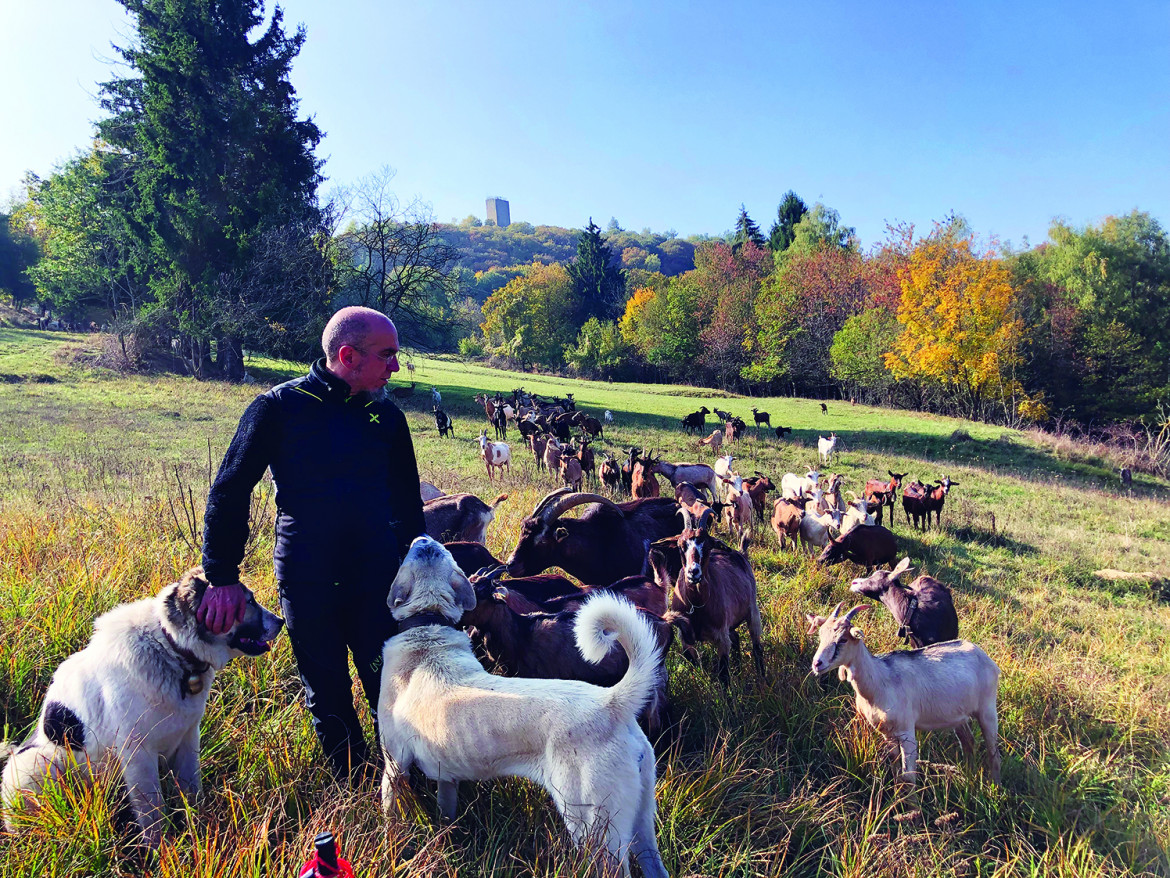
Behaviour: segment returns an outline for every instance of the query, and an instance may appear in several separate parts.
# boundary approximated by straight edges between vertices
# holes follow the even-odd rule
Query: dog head
[[[162,625],[175,643],[218,669],[223,667],[230,659],[241,655],[258,656],[269,650],[284,623],[282,619],[259,604],[251,591],[245,588],[247,596],[243,618],[221,635],[216,635],[196,619],[196,613],[209,584],[200,566],[187,571],[179,581],[164,588],[157,598]]]
[[[473,609],[477,602],[475,592],[466,576],[443,545],[426,536],[420,536],[414,540],[391,586],[387,602],[395,619],[399,621],[412,616],[427,612],[439,613],[457,624],[465,610]]]

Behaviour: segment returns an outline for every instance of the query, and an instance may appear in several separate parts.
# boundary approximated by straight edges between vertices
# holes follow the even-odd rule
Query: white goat
[[[781,480],[781,496],[790,499],[796,499],[802,495],[811,495],[813,490],[817,487],[820,475],[817,471],[810,470],[802,477],[790,472],[785,474]]]
[[[800,523],[800,534],[802,542],[806,548],[816,547],[822,549],[831,541],[834,531],[838,529],[840,524],[839,513],[835,514],[831,511],[820,515],[807,509]]]
[[[498,470],[501,478],[503,477],[503,470],[506,466],[510,475],[510,461],[511,457],[509,444],[501,442],[494,442],[487,439],[486,430],[482,430],[478,440],[480,447],[480,453],[486,467],[489,481],[493,480],[493,470]]]
[[[745,535],[750,537],[753,512],[753,507],[751,499],[743,485],[742,480],[739,475],[735,474],[733,479],[725,481],[726,491],[726,504],[723,509],[724,524],[733,536],[736,544],[740,543]]]
[[[442,402],[441,395],[436,386],[432,386],[432,401],[435,406],[441,406]]]
[[[604,422],[607,424],[612,424],[614,421],[614,417],[612,411],[606,410],[604,413]]]
[[[831,460],[836,448],[837,440],[835,433],[831,433],[830,438],[818,437],[818,450],[821,461],[827,465],[831,463]]]
[[[843,536],[860,525],[875,525],[876,521],[873,515],[868,512],[866,499],[857,497],[853,492],[849,492],[854,499],[847,508],[841,521],[841,535]]]
[[[720,480],[730,478],[732,474],[732,463],[734,459],[733,455],[729,454],[716,459],[713,468],[716,475]]]
[[[865,646],[862,631],[850,624],[857,612],[870,609],[873,605],[859,605],[840,617],[841,603],[828,618],[806,614],[809,634],[819,634],[819,644],[812,663],[812,672],[819,675],[840,667],[856,693],[856,711],[902,750],[902,778],[913,786],[917,779],[917,730],[954,729],[967,756],[974,753],[974,738],[969,724],[971,719],[978,721],[984,737],[986,767],[994,782],[1000,779],[1001,758],[998,745],[997,691],[1000,672],[994,661],[977,645],[961,640],[949,641],[920,649],[873,656]]]

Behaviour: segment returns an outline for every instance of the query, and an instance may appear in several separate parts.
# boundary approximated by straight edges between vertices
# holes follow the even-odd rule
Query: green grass
[[[701,389],[576,381],[502,372],[445,358],[416,358],[418,391],[405,405],[423,477],[447,489],[510,495],[488,533],[489,549],[507,554],[525,514],[551,488],[514,441],[516,464],[503,486],[488,483],[473,440],[486,422],[473,394],[520,387],[553,395],[572,391],[583,409],[616,414],[602,450],[647,445],[672,460],[705,459],[677,420],[704,403],[748,417],[753,404],[795,431],[785,442],[751,436],[731,447],[738,470],[778,476],[816,463],[816,436],[837,432],[843,452],[833,467],[853,490],[888,469],[956,480],[940,531],[914,533],[900,520],[894,530],[915,567],[953,585],[963,636],[982,645],[1001,667],[1002,785],[993,785],[963,759],[953,735],[922,734],[923,777],[916,801],[895,787],[895,753],[853,714],[851,694],[837,679],[812,680],[803,616],[847,599],[853,567],[816,568],[805,557],[779,550],[770,530],[755,533],[751,557],[760,584],[769,684],[758,681],[746,656],[727,693],[709,675],[670,656],[671,692],[683,720],[678,743],[658,756],[659,841],[672,876],[1170,875],[1170,607],[1152,601],[1145,586],[1097,579],[1099,567],[1170,574],[1170,484],[1147,476],[1124,492],[1105,464],[1059,459],[1027,435],[980,424],[830,401],[827,416],[814,400],[731,398]],[[181,482],[201,509],[209,478],[255,388],[166,376],[123,376],[94,367],[97,337],[0,328],[0,683],[6,739],[20,739],[31,726],[54,667],[87,641],[93,617],[118,602],[151,594],[199,560],[177,501]],[[540,788],[516,780],[462,785],[460,821],[448,828],[437,824],[433,785],[423,783],[394,820],[381,818],[371,790],[351,795],[330,783],[308,724],[287,638],[262,660],[234,662],[217,681],[203,729],[205,795],[186,809],[172,794],[172,826],[160,855],[144,862],[110,819],[117,802],[109,790],[63,787],[22,835],[0,835],[0,875],[274,876],[294,874],[317,830],[333,828],[362,875],[561,876],[589,874]],[[270,531],[261,528],[245,573],[265,603],[275,604]],[[863,624],[874,651],[898,647],[889,615],[875,613]],[[439,439],[430,412],[430,385],[435,384],[455,422],[456,439]],[[301,373],[297,364],[252,359],[248,370],[265,384]]]

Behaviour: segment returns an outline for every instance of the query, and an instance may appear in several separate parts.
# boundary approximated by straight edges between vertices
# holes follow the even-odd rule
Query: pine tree
[[[590,219],[588,225],[578,236],[576,259],[567,267],[574,286],[574,321],[576,329],[580,327],[591,317],[596,317],[603,322],[617,319],[623,311],[625,300],[625,273],[615,262],[611,248],[603,241],[600,228]]]
[[[793,191],[789,190],[783,197],[778,207],[777,218],[770,230],[768,245],[774,254],[779,254],[788,248],[794,240],[796,225],[807,212],[808,208],[804,201]]]
[[[231,378],[242,373],[240,353],[244,317],[264,318],[239,300],[240,277],[249,270],[253,247],[275,229],[292,229],[310,237],[317,216],[316,195],[321,163],[312,154],[322,135],[313,121],[297,119],[298,101],[289,80],[290,68],[306,37],[303,27],[290,37],[282,30],[283,12],[277,6],[268,27],[253,43],[247,35],[264,22],[263,0],[218,0],[202,3],[175,3],[170,0],[118,0],[136,19],[137,39],[131,47],[117,49],[135,75],[104,83],[102,106],[113,115],[98,125],[102,137],[131,156],[136,213],[154,257],[151,288],[160,306],[190,342],[189,359],[198,375],[204,372],[212,338],[219,342],[219,369]],[[298,284],[295,277],[270,279],[274,289],[285,281],[286,296],[296,295]]]
[[[741,209],[736,222],[736,234],[732,243],[738,247],[749,242],[762,249],[766,242],[758,226],[749,216],[745,207],[741,202]]]

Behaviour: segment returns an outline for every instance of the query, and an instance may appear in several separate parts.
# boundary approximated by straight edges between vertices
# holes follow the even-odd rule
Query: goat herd
[[[641,718],[652,738],[672,728],[664,654],[677,632],[685,659],[698,665],[697,643],[712,643],[718,657],[716,674],[725,687],[730,681],[730,657],[739,655],[739,628],[746,624],[757,674],[766,681],[757,583],[747,554],[754,524],[765,523],[768,493],[778,490],[768,476],[758,472],[746,479],[734,470],[732,454],[720,456],[712,464],[668,462],[642,448],[630,447],[622,460],[607,453],[597,472],[591,444],[614,419],[608,410],[601,420],[577,411],[572,397],[545,400],[517,389],[511,397],[478,395],[497,442],[482,429],[478,440],[489,477],[511,464],[507,425],[514,421],[538,465],[564,485],[548,493],[522,522],[518,541],[506,562],[493,557],[484,544],[487,527],[506,493],[489,504],[470,494],[445,494],[433,485],[422,483],[427,535],[444,543],[474,586],[478,603],[462,619],[485,660],[506,675],[581,680],[611,686],[626,672],[626,657],[617,649],[598,664],[585,660],[575,645],[575,615],[590,593],[613,592],[631,601],[652,626],[661,647],[659,683]],[[850,591],[886,605],[912,649],[872,656],[853,622],[870,604],[857,605],[843,614],[839,603],[829,616],[807,615],[808,634],[819,638],[811,669],[817,676],[834,669],[854,687],[858,712],[901,749],[903,779],[916,782],[916,730],[954,729],[965,752],[973,752],[972,719],[982,727],[988,773],[998,781],[1000,763],[996,706],[999,669],[980,647],[958,639],[958,619],[948,586],[927,575],[902,585],[911,559],[898,560],[897,538],[881,521],[888,509],[892,528],[898,492],[908,524],[925,529],[940,522],[945,498],[956,483],[945,476],[932,484],[904,483],[906,472],[868,480],[861,495],[843,490],[844,476],[813,471],[784,474],[769,519],[780,545],[819,551],[817,564],[850,560],[866,569],[867,577],[854,579]],[[715,450],[747,425],[718,409],[727,427],[703,440]],[[821,463],[831,464],[838,438],[833,434],[818,443]],[[681,421],[685,430],[702,432],[705,407]],[[434,390],[436,424],[445,436],[451,425]],[[656,475],[667,477],[674,497],[663,497]],[[756,426],[771,425],[768,413],[753,409]],[[581,490],[586,478],[610,495]],[[713,534],[717,524],[725,528],[727,543]],[[543,572],[555,566],[574,578]],[[578,518],[564,515],[584,506]]]

